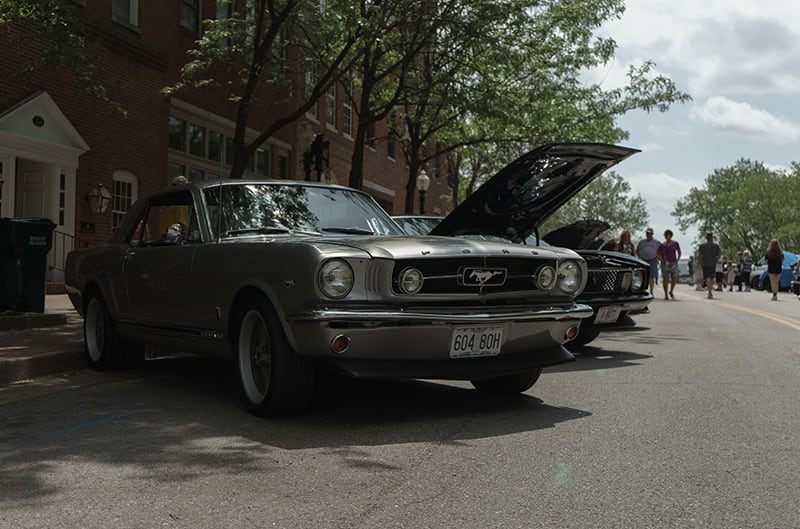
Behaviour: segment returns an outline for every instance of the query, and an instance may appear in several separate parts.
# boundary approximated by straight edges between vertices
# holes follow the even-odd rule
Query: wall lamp
[[[89,192],[86,196],[90,209],[92,213],[102,213],[107,210],[111,202],[112,196],[110,192],[102,183],[98,183],[96,187]]]

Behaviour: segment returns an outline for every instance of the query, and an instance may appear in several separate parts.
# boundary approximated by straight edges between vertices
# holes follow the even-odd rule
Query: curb
[[[49,352],[3,359],[0,360],[0,386],[10,385],[39,377],[85,368],[86,362],[83,349]]]

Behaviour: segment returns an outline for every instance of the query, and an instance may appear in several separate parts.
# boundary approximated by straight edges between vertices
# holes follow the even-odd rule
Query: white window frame
[[[115,217],[121,221],[124,217],[131,205],[135,202],[138,197],[138,178],[133,174],[127,171],[117,170],[112,173],[112,230],[116,230],[119,224],[114,222]],[[130,184],[130,196],[122,198],[129,200],[129,202],[124,209],[118,208],[116,182]]]
[[[112,21],[125,25],[139,28],[139,0],[112,0]],[[128,18],[126,19],[117,17],[114,13],[114,5],[119,3],[127,3],[129,10]]]

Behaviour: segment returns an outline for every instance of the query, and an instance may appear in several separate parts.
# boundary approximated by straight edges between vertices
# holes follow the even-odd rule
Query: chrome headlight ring
[[[345,261],[341,259],[330,259],[322,264],[319,271],[318,280],[318,285],[323,294],[332,299],[340,299],[346,297],[352,290],[354,283],[354,273],[352,267]]]
[[[417,268],[410,267],[403,270],[398,277],[398,288],[405,294],[411,295],[416,294],[421,290],[424,283],[424,274]]]
[[[534,279],[537,287],[542,290],[552,290],[556,283],[556,278],[557,276],[555,268],[551,266],[542,266],[537,272]]]
[[[633,270],[631,287],[634,291],[642,289],[645,285],[644,274],[643,270],[639,269]]]
[[[558,278],[557,283],[559,288],[564,292],[571,295],[575,294],[581,286],[583,280],[581,267],[580,267],[579,263],[573,260],[568,260],[560,263],[558,269]]]

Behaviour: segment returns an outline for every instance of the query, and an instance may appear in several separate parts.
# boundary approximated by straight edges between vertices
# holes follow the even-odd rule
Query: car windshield
[[[340,188],[273,183],[249,184],[229,184],[205,189],[204,193],[214,238],[259,234],[302,233],[318,234],[401,235],[400,231],[385,211],[372,199],[360,192]],[[223,196],[220,201],[220,188]]]

